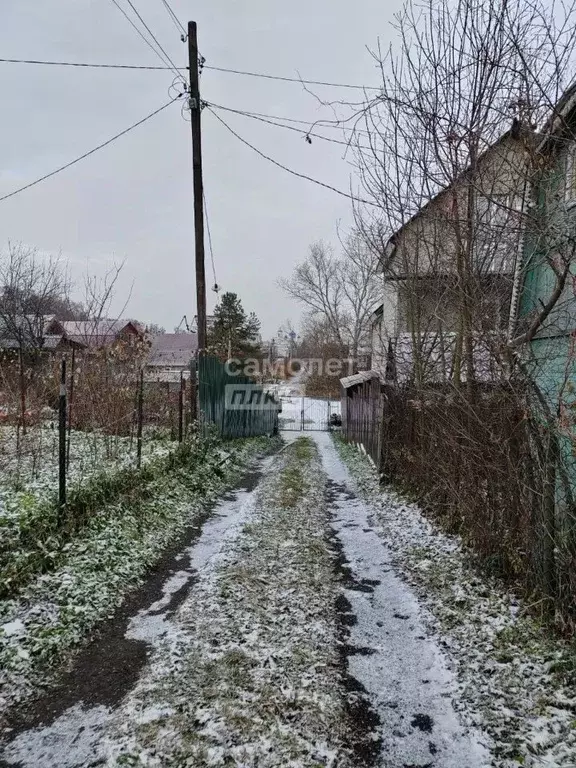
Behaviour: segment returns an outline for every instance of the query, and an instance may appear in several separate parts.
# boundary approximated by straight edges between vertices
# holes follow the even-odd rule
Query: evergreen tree
[[[208,351],[223,360],[230,358],[246,359],[260,356],[260,345],[259,338],[260,322],[253,311],[247,315],[237,294],[230,292],[226,292],[222,296],[214,311],[215,321],[208,334]]]

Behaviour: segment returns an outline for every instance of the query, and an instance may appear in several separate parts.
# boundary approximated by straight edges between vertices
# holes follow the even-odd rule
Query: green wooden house
[[[528,334],[526,342],[519,347],[521,362],[533,385],[530,398],[534,415],[542,423],[554,429],[554,450],[558,455],[556,481],[562,502],[571,502],[576,488],[576,463],[575,459],[576,433],[576,84],[564,94],[556,106],[535,153],[533,175],[526,206],[526,227],[522,256],[517,266],[517,308],[514,335]]]

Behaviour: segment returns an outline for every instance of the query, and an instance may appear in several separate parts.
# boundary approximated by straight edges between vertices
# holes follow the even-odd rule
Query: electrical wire
[[[117,0],[111,0],[145,43],[162,62],[166,66],[157,69],[168,69],[174,71],[178,77],[185,81],[183,77],[160,45],[132,4],[131,0],[127,0],[144,25],[145,28],[148,29],[149,33],[156,42],[163,54],[157,49],[143,33],[138,26],[120,4]],[[128,68],[125,65],[121,68]]]
[[[107,146],[149,120],[164,110],[180,97],[176,97],[145,117],[114,136],[73,160],[43,176],[3,196],[0,196],[0,202],[4,201],[26,190],[39,184],[78,163]]]
[[[308,85],[316,85],[330,87],[347,88],[352,89],[381,91],[381,87],[350,84],[336,83],[279,76],[269,74],[238,70],[208,65],[204,65],[205,69],[233,74],[279,81],[296,83]]]
[[[267,155],[260,150],[241,136],[224,121],[208,104],[206,107],[225,128],[242,143],[247,146],[264,159],[283,170],[297,177],[311,182],[317,185],[330,190],[341,196],[352,200],[357,203],[361,203],[376,207],[380,207],[377,203],[360,198],[355,197],[333,186],[302,173],[296,171],[286,166]]]
[[[305,138],[313,137],[349,148],[353,148],[364,149],[368,151],[373,151],[373,148],[367,146],[354,144],[352,141],[345,141],[332,138],[315,132],[278,122],[273,119],[269,119],[259,114],[247,112],[226,107],[209,102],[204,102],[206,106],[240,115],[269,125],[282,128],[296,132]],[[329,125],[324,127],[330,128],[335,126]]]
[[[180,74],[176,66],[172,60],[169,55],[160,43],[135,6],[132,0],[126,0],[129,5],[132,9],[142,24],[148,32],[164,56],[165,58],[171,66],[176,75]]]
[[[203,196],[204,214],[206,222],[211,263],[214,281],[214,289],[216,292],[218,285],[216,275],[212,241],[210,225],[209,222],[208,211],[205,193],[203,192]]]
[[[309,126],[309,130],[305,131],[309,134],[315,125],[327,129],[346,130],[344,123],[355,118],[355,115],[342,120],[330,120],[326,119],[310,120],[304,120],[245,110],[238,110],[220,105],[214,104],[210,104],[216,108],[250,117],[261,118],[264,120],[275,120],[284,123],[292,123]],[[354,128],[354,133],[370,136],[370,132]]]
[[[165,71],[172,71],[172,67],[166,66],[150,66],[140,65],[118,64],[68,62],[56,61],[30,60],[20,59],[0,58],[0,63],[26,64],[70,67],[89,68],[115,69]],[[135,28],[137,32],[156,54],[156,50],[142,34],[136,26]],[[133,23],[129,18],[131,25]],[[122,12],[122,9],[118,6]],[[185,68],[179,68],[184,70]]]
[[[169,3],[168,0],[161,0],[173,22],[176,26],[177,29],[183,33],[185,40],[187,37],[187,31],[177,16],[174,12]]]
[[[153,52],[157,56],[165,63],[165,61],[157,50],[134,22],[117,0],[112,0],[113,3],[145,43]],[[59,62],[54,62],[64,66],[94,66],[92,65],[81,65]],[[171,69],[167,65],[157,69]],[[40,62],[41,63],[48,63],[52,64],[53,62]],[[33,62],[24,62],[28,64]],[[122,68],[126,68],[124,65]]]
[[[8,58],[0,58],[0,63],[28,64],[90,68],[126,69],[139,70],[166,70],[189,71],[187,66],[178,67],[174,65],[156,66],[94,63]],[[300,84],[366,90],[382,91],[380,87],[334,83],[296,78],[283,77],[268,74],[243,71],[211,66],[204,63],[203,68],[215,71],[262,78],[284,82],[291,82]],[[142,38],[155,54],[159,56],[158,52],[119,4],[116,0],[112,0]]]

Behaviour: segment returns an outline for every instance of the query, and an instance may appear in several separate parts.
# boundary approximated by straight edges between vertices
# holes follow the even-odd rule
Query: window
[[[514,261],[518,245],[520,217],[522,206],[521,196],[513,192],[504,194],[500,193],[492,195],[490,198],[479,195],[476,201],[475,266],[481,272],[493,273],[509,271]]]
[[[571,205],[576,203],[576,143],[573,142],[569,145],[566,157],[565,170],[564,198],[566,203]]]

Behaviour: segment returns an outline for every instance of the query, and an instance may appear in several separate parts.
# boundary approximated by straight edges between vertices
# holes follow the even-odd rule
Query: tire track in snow
[[[9,722],[12,732],[0,758],[0,767],[35,768],[75,768],[96,764],[105,759],[106,751],[102,744],[104,733],[114,718],[116,709],[126,694],[136,686],[155,645],[172,631],[171,618],[192,587],[197,573],[219,549],[223,538],[240,529],[254,503],[254,492],[262,474],[275,457],[269,456],[259,462],[253,471],[246,473],[235,489],[226,493],[211,511],[195,522],[166,553],[144,584],[129,596],[110,621],[101,628],[97,636],[75,659],[71,670],[64,674],[60,683],[25,709],[17,711]]]
[[[455,679],[437,642],[427,635],[421,615],[421,608],[415,595],[394,571],[388,549],[371,525],[371,510],[355,493],[353,480],[337,454],[328,433],[314,433],[328,480],[327,501],[332,513],[332,525],[338,543],[339,565],[344,578],[340,608],[346,622],[348,638],[344,647],[348,675],[358,683],[358,691],[367,697],[380,722],[374,725],[380,740],[377,744],[381,762],[387,768],[483,768],[490,764],[490,756],[483,743],[488,740],[480,733],[464,727],[459,720],[454,703],[458,696]],[[379,764],[372,753],[373,764]]]

